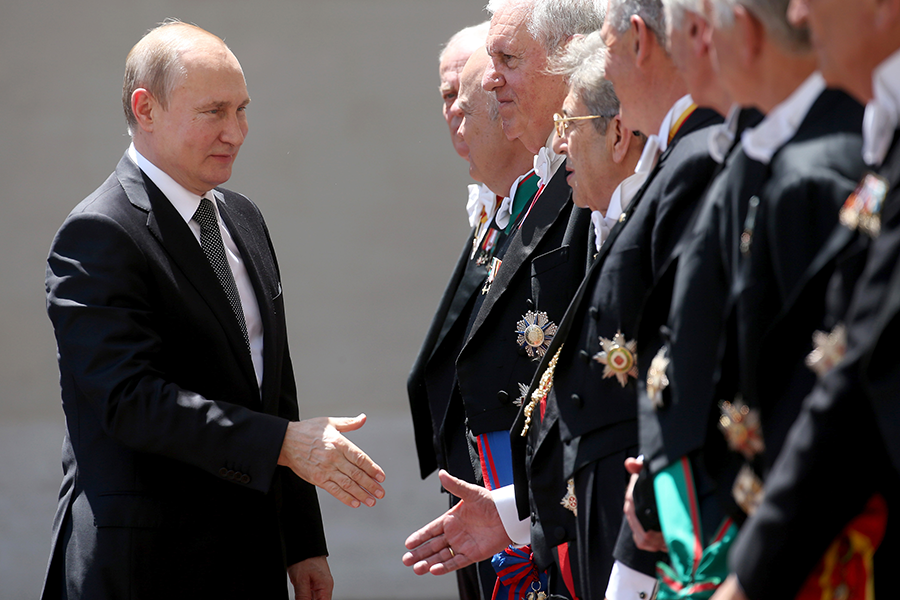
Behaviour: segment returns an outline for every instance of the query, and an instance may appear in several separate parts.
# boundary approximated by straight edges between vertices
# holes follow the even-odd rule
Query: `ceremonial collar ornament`
[[[876,238],[880,234],[881,220],[880,213],[890,185],[887,180],[873,173],[868,173],[862,180],[854,191],[848,198],[841,209],[839,216],[840,222],[851,230],[859,230],[872,238]]]
[[[843,359],[847,348],[847,336],[845,327],[841,322],[829,333],[822,331],[813,332],[813,342],[814,348],[806,357],[805,364],[822,379],[827,373]]]
[[[751,460],[759,453],[765,449],[759,413],[758,409],[752,409],[736,397],[734,402],[722,401],[719,405],[722,414],[719,420],[719,428],[723,433],[729,446],[733,451],[741,453],[747,460]]]
[[[521,436],[525,437],[530,427],[533,411],[540,402],[546,398],[552,386],[554,373],[561,350],[563,346],[561,344],[556,353],[549,362],[546,369],[540,378],[538,386],[532,394],[529,402],[524,409],[525,420]]]
[[[549,319],[545,312],[528,311],[516,324],[517,342],[527,353],[530,358],[536,361],[545,355],[558,329],[557,325]]]
[[[626,385],[629,377],[636,378],[638,374],[636,355],[637,345],[634,340],[627,341],[621,331],[618,331],[612,340],[599,336],[602,351],[594,355],[593,359],[605,366],[602,378],[616,377],[622,387]]]
[[[646,385],[647,393],[655,409],[659,409],[664,407],[663,395],[662,392],[669,384],[669,380],[666,374],[666,370],[671,360],[667,356],[667,347],[663,346],[652,360],[648,372]]]
[[[577,500],[575,493],[574,479],[570,478],[567,482],[567,491],[560,503],[561,505],[572,512],[577,518]]]

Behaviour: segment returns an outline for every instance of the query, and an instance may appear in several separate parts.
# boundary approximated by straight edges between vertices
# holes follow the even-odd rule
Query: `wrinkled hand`
[[[429,572],[435,575],[441,575],[489,558],[512,543],[504,528],[490,492],[486,489],[460,480],[441,469],[439,476],[441,483],[447,491],[461,499],[459,503],[426,526],[410,535],[405,544],[409,551],[401,558],[404,565],[413,567],[414,572],[419,575]]]
[[[307,559],[288,567],[288,574],[295,591],[295,600],[331,600],[334,583],[326,557],[322,556]]]
[[[357,507],[362,503],[374,507],[377,498],[384,498],[384,489],[378,484],[386,479],[383,470],[340,432],[357,430],[366,422],[366,416],[362,414],[354,418],[324,417],[289,423],[277,464],[290,467],[298,476],[330,493],[348,506]]]
[[[735,575],[731,573],[719,587],[710,600],[748,600],[740,586]]]
[[[623,511],[631,529],[634,541],[637,547],[642,550],[652,552],[667,552],[667,547],[662,533],[657,531],[646,531],[641,524],[637,517],[634,504],[633,491],[644,462],[635,458],[626,458],[625,467],[631,476],[626,492]]]

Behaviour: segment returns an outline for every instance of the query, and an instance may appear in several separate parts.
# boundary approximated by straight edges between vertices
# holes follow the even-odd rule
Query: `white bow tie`
[[[484,215],[490,221],[496,200],[496,195],[483,184],[468,184],[468,201],[466,207],[470,227],[476,227],[481,221]]]
[[[503,199],[500,206],[497,211],[495,221],[499,228],[504,229],[508,226],[511,218],[511,214],[513,207],[513,198],[508,196]]]
[[[534,156],[533,162],[534,170],[539,178],[539,189],[549,183],[558,167],[564,159],[564,155],[558,155],[551,149],[546,146],[539,149],[538,154]]]
[[[655,135],[649,135],[639,160],[635,168],[635,173],[647,174],[651,172],[655,166],[659,157],[659,138]]]
[[[879,103],[877,99],[874,99],[866,105],[862,131],[863,137],[863,157],[866,163],[874,168],[882,164],[890,147],[897,125],[897,116],[891,111]]]

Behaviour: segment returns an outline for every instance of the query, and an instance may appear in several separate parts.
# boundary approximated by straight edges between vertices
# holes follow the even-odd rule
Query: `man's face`
[[[460,74],[471,54],[464,44],[456,44],[447,50],[439,66],[440,80],[440,89],[443,105],[442,113],[449,127],[451,140],[455,150],[461,157],[466,158],[468,151],[465,143],[458,135],[458,130],[462,117],[461,113],[455,103],[457,99],[460,85]]]
[[[531,151],[535,153],[544,145],[552,130],[552,115],[559,110],[566,91],[566,85],[563,76],[546,74],[547,60],[546,49],[527,31],[528,9],[520,4],[509,1],[492,17],[487,42],[487,49],[492,61],[484,74],[483,87],[487,92],[494,92],[500,105],[500,114],[507,139],[518,139]]]
[[[631,36],[631,30],[621,33],[617,32],[610,24],[610,20],[606,19],[601,29],[601,36],[608,48],[608,55],[605,70],[605,77],[611,82],[620,102],[620,113],[624,126],[633,130],[641,130],[640,112],[644,99],[632,53],[629,50],[629,40]]]
[[[819,65],[819,69],[830,86],[842,87],[855,92],[861,83],[867,89],[871,80],[871,71],[877,63],[867,43],[869,37],[862,33],[871,29],[877,0],[855,0],[848,2],[837,0],[792,0],[787,14],[794,25],[808,24]]]
[[[467,77],[461,90],[458,102],[463,118],[459,128],[459,134],[468,146],[469,174],[475,181],[491,184],[491,173],[497,159],[509,152],[508,147],[509,141],[506,139],[499,119],[492,119],[488,103],[491,98],[480,86],[481,70],[472,77],[473,81],[469,82]]]
[[[555,137],[554,150],[558,153],[566,155],[567,182],[573,191],[573,202],[580,207],[588,207],[594,210],[606,211],[613,189],[608,184],[615,167],[606,136],[595,127],[596,120],[568,120],[564,138]],[[563,117],[587,116],[591,114],[581,100],[569,92],[563,106]],[[608,135],[613,128],[611,121],[606,130]]]
[[[170,96],[167,111],[155,104],[151,129],[146,139],[152,149],[156,165],[187,189],[200,195],[230,179],[233,164],[248,131],[248,124],[245,110],[249,99],[241,68],[235,57],[224,48],[212,49],[206,47],[189,51],[184,57],[185,74]]]

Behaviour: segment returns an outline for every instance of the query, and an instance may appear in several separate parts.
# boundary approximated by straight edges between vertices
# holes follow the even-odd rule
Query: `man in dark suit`
[[[897,354],[894,348],[898,323],[898,265],[900,261],[900,199],[896,190],[900,177],[900,105],[895,101],[900,91],[900,2],[894,1],[852,4],[796,2],[790,8],[795,21],[809,21],[821,71],[828,84],[842,87],[860,101],[868,102],[863,130],[863,158],[874,172],[865,175],[841,210],[841,223],[869,240],[864,269],[859,276],[845,315],[846,351],[834,348],[831,357],[838,365],[825,373],[806,400],[766,481],[766,497],[743,528],[729,559],[735,573],[717,593],[715,600],[733,598],[793,597],[803,585],[822,581],[821,572],[807,580],[811,570],[838,534],[879,493],[888,512],[886,537],[856,537],[864,543],[843,547],[837,557],[849,556],[848,550],[864,550],[849,572],[860,583],[874,574],[874,597],[891,597],[896,587],[890,574],[897,561],[898,466],[900,462],[897,407]],[[839,559],[828,583],[837,584],[830,592],[848,597],[862,597],[873,590],[853,586],[852,580],[841,580],[846,565]],[[835,278],[829,292],[829,311],[836,287],[844,283]]]
[[[330,598],[333,585],[314,483],[353,507],[383,497],[381,469],[339,433],[360,427],[365,418],[299,420],[296,391],[288,348],[278,267],[266,227],[257,207],[242,195],[215,187],[227,181],[247,129],[247,90],[239,62],[220,39],[197,27],[173,21],[152,30],[132,50],[127,59],[123,103],[133,143],[108,180],[71,212],[52,243],[47,270],[48,311],[56,334],[67,433],[63,448],[63,480],[53,531],[53,544],[43,598],[286,598],[285,568],[299,597]]]
[[[515,197],[530,199],[536,189],[536,180],[532,168],[532,155],[518,139],[508,140],[503,132],[496,99],[481,88],[481,78],[489,58],[483,47],[475,51],[461,72],[458,96],[454,104],[460,114],[459,137],[463,140],[471,177],[482,183],[489,195],[467,240],[407,383],[417,442],[422,477],[429,475],[436,466],[465,481],[482,484],[481,469],[475,470],[471,455],[475,453],[466,428],[465,411],[456,380],[456,362],[476,299],[487,277],[489,264],[495,253],[505,242],[507,233],[494,222],[494,214],[503,202],[515,204]],[[496,578],[493,567],[486,562],[479,564],[479,574],[475,577],[474,568],[459,570],[461,596],[490,597]],[[467,586],[465,575],[474,576],[475,583]],[[479,578],[482,592],[476,596]]]
[[[712,40],[719,56],[719,77],[738,104],[759,107],[767,117],[744,131],[725,168],[710,189],[697,222],[686,237],[669,307],[650,299],[641,322],[646,354],[640,359],[642,446],[655,487],[657,504],[673,568],[666,571],[661,584],[670,590],[700,588],[707,592],[725,579],[727,551],[745,512],[753,511],[753,489],[761,489],[763,478],[815,377],[804,363],[815,329],[823,327],[824,293],[805,294],[804,287],[816,271],[833,269],[834,255],[827,242],[838,230],[838,210],[862,171],[859,153],[862,106],[840,91],[826,91],[808,47],[808,31],[791,27],[786,18],[787,0],[735,9],[733,20],[714,11]],[[736,455],[730,455],[717,424],[728,422],[729,415],[737,418],[725,435],[747,430],[752,433],[739,444],[732,435]],[[700,509],[696,530],[675,525],[692,509]],[[697,536],[705,547],[702,556],[683,546],[687,536]],[[781,312],[797,309],[799,317],[784,321]],[[726,415],[721,422],[716,404],[721,399]],[[777,360],[770,360],[777,345]]]

